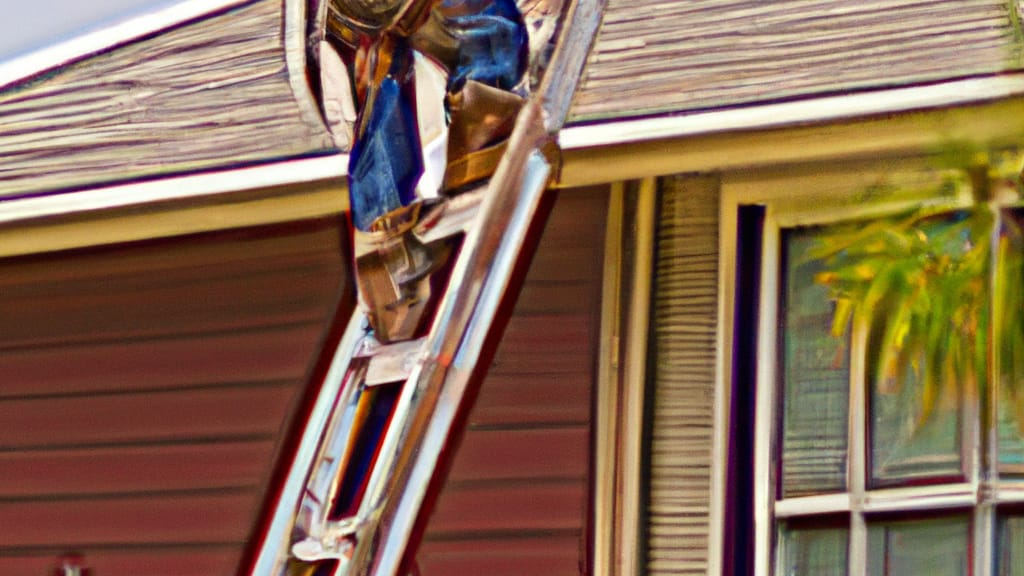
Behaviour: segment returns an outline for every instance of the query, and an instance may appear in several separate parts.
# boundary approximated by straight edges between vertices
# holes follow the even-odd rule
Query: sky
[[[0,0],[0,63],[24,54],[147,12],[180,2],[182,0],[50,0],[45,2],[18,0]]]

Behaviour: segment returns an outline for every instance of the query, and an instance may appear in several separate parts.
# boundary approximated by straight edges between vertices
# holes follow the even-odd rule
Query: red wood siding
[[[579,574],[585,564],[590,467],[591,411],[599,321],[600,293],[607,195],[603,189],[561,190],[513,314],[469,418],[468,427],[416,558],[423,576],[486,574],[493,576],[534,576]]]
[[[258,512],[282,434],[286,430],[345,279],[339,220],[312,221],[0,261],[0,574],[50,574],[63,554],[80,553],[95,576],[126,575],[210,576],[233,574]]]

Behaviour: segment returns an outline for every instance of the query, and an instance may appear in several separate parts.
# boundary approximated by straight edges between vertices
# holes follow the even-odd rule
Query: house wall
[[[510,321],[469,418],[467,430],[416,557],[423,576],[454,574],[486,574],[497,576],[582,574],[587,562],[592,400],[600,319],[602,266],[607,206],[607,188],[560,190]]]
[[[79,553],[95,575],[118,574],[208,576],[233,574],[263,501],[278,447],[302,398],[311,365],[345,285],[341,219],[324,219],[0,260],[0,500],[0,574],[50,574],[62,554]]]

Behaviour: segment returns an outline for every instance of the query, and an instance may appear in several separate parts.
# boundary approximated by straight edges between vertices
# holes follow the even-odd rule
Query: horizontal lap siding
[[[81,553],[92,573],[203,576],[233,573],[259,509],[280,441],[293,413],[345,280],[339,221],[326,219],[313,221],[0,261],[0,574],[41,574],[53,569],[62,554]]]
[[[184,491],[214,488],[223,489],[258,485],[267,474],[266,465],[273,453],[274,439],[260,441],[202,442],[179,444],[79,449],[75,448],[4,452],[0,453],[0,494],[9,499],[34,497],[43,498],[167,491]]]
[[[224,333],[183,335],[164,338],[143,338],[91,343],[86,341],[46,347],[21,347],[0,352],[0,372],[5,376],[0,398],[13,397],[156,390],[171,386],[175,388],[210,386],[231,382],[242,384],[276,383],[294,378],[294,367],[307,359],[307,351],[295,347],[290,343],[316,339],[323,327],[312,316],[305,323],[295,326],[256,326]],[[249,321],[258,318],[256,312],[249,310]],[[264,321],[272,320],[271,312]]]
[[[92,546],[129,546],[176,543],[237,543],[247,536],[255,489],[189,494],[149,494],[118,497],[99,497],[72,499],[54,499],[7,502],[0,505],[0,541],[12,548],[51,548],[59,541],[75,543],[75,548],[88,550]]]
[[[662,0],[610,0],[571,113],[574,122],[667,112],[682,112],[838,92],[912,84],[1020,69],[1020,42],[1015,38],[1006,0],[786,0],[771,2],[744,0],[701,0],[685,2]]]
[[[106,183],[319,153],[334,147],[322,126],[307,121],[289,82],[284,43],[283,0],[260,0],[92,55],[36,78],[0,88],[0,198],[50,190],[81,188]]]
[[[579,448],[589,444],[589,427],[585,424],[571,424],[561,428],[525,427],[518,429],[512,426],[490,429],[479,426],[463,441],[459,449],[459,457],[449,476],[449,483],[463,483],[508,480],[531,481],[537,478],[562,479],[576,479],[587,474],[589,463],[589,454]],[[511,468],[508,462],[515,462],[518,466]],[[579,422],[587,422],[585,413]]]
[[[493,576],[571,575],[580,573],[579,536],[574,534],[551,534],[541,538],[491,537],[486,546],[475,540],[436,541],[430,543],[430,553],[419,555],[419,566],[422,574],[439,574],[455,576],[485,575]]]
[[[92,550],[88,558],[90,566],[96,576],[114,575],[135,576],[175,576],[229,574],[234,571],[238,551],[234,545],[212,545],[214,546],[153,548],[136,550],[129,548]],[[12,575],[50,575],[55,565],[51,555],[28,555],[0,556],[0,573]]]
[[[657,256],[652,325],[654,351],[652,420],[649,461],[647,574],[654,576],[707,574],[710,515],[713,414],[714,399],[718,279],[718,187],[716,177],[675,177],[662,179],[658,215]]]
[[[422,574],[558,575],[577,574],[585,565],[590,459],[592,394],[595,372],[607,191],[602,189],[561,190],[502,341],[469,418],[468,428],[429,524],[417,560]]]
[[[0,450],[85,446],[100,444],[135,444],[224,437],[229,438],[250,436],[262,439],[271,437],[280,427],[281,407],[290,404],[295,393],[294,380],[301,377],[301,371],[288,383],[265,387],[234,385],[201,390],[185,390],[63,398],[39,398],[7,400],[0,403],[0,421],[3,431]],[[227,410],[232,406],[245,406],[244,410]],[[186,362],[188,357],[178,357],[179,362]],[[131,349],[127,346],[125,353],[130,355]]]
[[[548,422],[582,422],[588,420],[590,413],[590,389],[592,382],[586,373],[563,373],[535,373],[527,379],[515,374],[489,374],[487,381],[489,388],[487,394],[481,394],[474,408],[473,417],[477,426],[489,425],[497,427],[531,424],[542,425]]]

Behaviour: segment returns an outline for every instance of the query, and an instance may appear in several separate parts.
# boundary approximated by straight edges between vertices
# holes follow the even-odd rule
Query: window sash
[[[862,183],[809,203],[791,199],[801,194],[787,194],[784,178],[765,186],[746,173],[734,181],[723,179],[723,264],[730,264],[735,258],[735,244],[729,244],[736,230],[738,206],[749,203],[761,203],[766,206],[763,239],[756,391],[757,395],[755,477],[755,565],[757,574],[770,574],[775,562],[777,520],[841,513],[850,515],[849,575],[867,575],[868,515],[892,512],[933,512],[937,510],[971,510],[974,573],[983,576],[992,575],[996,542],[996,504],[1024,503],[1024,481],[997,481],[983,483],[980,420],[981,403],[966,406],[961,417],[966,458],[963,463],[967,481],[955,484],[867,489],[867,409],[868,381],[865,377],[866,327],[855,327],[852,332],[850,378],[850,434],[848,444],[848,493],[794,497],[776,501],[779,395],[777,325],[780,300],[781,229],[795,226],[828,223],[863,217],[884,215],[924,203],[951,209],[970,205],[970,199],[961,195],[937,199],[913,198],[890,198],[885,201],[853,203],[849,200],[864,188]],[[993,446],[988,446],[989,478],[996,478],[998,463]],[[735,288],[722,290],[726,309],[730,307],[735,296]],[[728,314],[722,315],[730,331],[734,319]],[[987,405],[995,413],[995,401]],[[732,338],[727,330],[723,342]],[[722,381],[730,382],[727,371]],[[821,178],[807,178],[821,183]],[[992,361],[992,372],[998,368]]]

